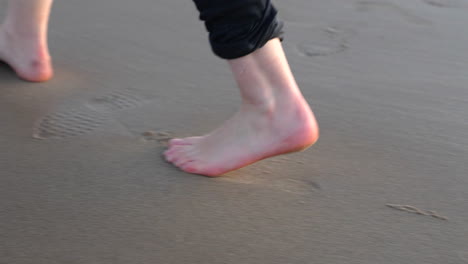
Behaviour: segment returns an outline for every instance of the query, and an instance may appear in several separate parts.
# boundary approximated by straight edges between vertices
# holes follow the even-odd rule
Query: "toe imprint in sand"
[[[173,137],[172,133],[163,131],[146,131],[141,134],[143,139],[147,141],[157,141],[158,143],[167,144],[169,140],[173,138]]]
[[[409,205],[390,204],[386,204],[386,206],[397,210],[404,211],[421,215],[429,216],[442,220],[448,220],[448,218],[444,216],[439,215],[437,212],[429,210],[425,210],[419,209],[413,206]]]

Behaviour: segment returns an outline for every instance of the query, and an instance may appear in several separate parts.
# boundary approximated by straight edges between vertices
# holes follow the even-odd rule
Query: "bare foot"
[[[170,140],[169,149],[164,153],[165,159],[186,172],[210,176],[219,176],[225,173],[245,166],[262,159],[281,154],[302,150],[315,143],[318,138],[318,127],[315,119],[307,103],[301,97],[289,100],[284,100],[279,104],[263,109],[250,105],[243,105],[240,111],[220,127],[211,133],[201,137],[194,137]]]
[[[22,36],[8,32],[5,28],[0,27],[0,60],[3,61],[12,67],[19,77],[25,80],[33,82],[41,82],[49,80],[53,75],[53,71],[47,45],[44,41],[40,41],[38,37],[30,36]]]

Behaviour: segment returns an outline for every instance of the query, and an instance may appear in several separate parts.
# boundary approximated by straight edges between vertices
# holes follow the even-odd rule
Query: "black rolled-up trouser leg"
[[[273,38],[281,37],[282,31],[282,22],[278,21],[276,14],[278,13],[270,0],[194,0],[196,6],[200,13],[200,19],[204,21],[209,34],[209,39],[213,52],[218,56],[224,59],[235,59],[247,55],[260,48]]]

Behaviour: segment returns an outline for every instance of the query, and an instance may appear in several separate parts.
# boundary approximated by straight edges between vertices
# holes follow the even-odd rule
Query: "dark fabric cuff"
[[[210,16],[208,12],[201,12],[200,18],[205,20],[205,24],[209,34],[209,38],[212,50],[218,56],[224,59],[233,59],[245,56],[264,46],[270,39],[279,38],[282,40],[283,34],[283,23],[277,19],[277,11],[271,2],[267,1],[245,1],[252,4],[239,5],[229,9],[223,10],[224,16],[222,13]]]

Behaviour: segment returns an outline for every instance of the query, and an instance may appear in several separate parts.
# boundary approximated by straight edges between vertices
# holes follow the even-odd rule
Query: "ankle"
[[[18,28],[18,26],[12,25],[10,24],[12,23],[5,22],[4,24],[0,25],[0,31],[2,31],[5,37],[9,39],[9,40],[22,41],[27,41],[31,43],[42,44],[40,43],[45,43],[46,39],[45,34],[46,36],[46,34],[37,29],[32,29]]]
[[[250,112],[257,113],[263,115],[271,115],[275,113],[276,111],[276,100],[273,98],[269,97],[258,100],[254,100],[256,101],[243,99],[242,102],[241,109],[245,111]]]
[[[45,37],[34,33],[30,34],[22,32],[17,32],[13,30],[6,25],[0,25],[0,36],[4,46],[12,48],[17,47],[21,49],[31,55],[34,55],[35,59],[40,60],[49,60],[50,56],[48,52],[47,42]]]
[[[263,120],[270,124],[283,125],[287,123],[290,124],[295,124],[300,123],[304,125],[315,122],[314,116],[307,102],[302,98],[284,98],[270,101],[263,104],[255,104],[243,103],[241,107],[241,112],[245,112],[254,118],[255,122],[259,120]]]
[[[263,129],[265,133],[271,133],[275,136],[279,136],[285,138],[295,137],[295,142],[300,142],[300,144],[310,145],[316,142],[319,136],[319,129],[315,117],[306,100],[301,96],[294,97],[285,97],[281,99],[275,100],[269,103],[259,104],[255,104],[243,103],[240,111],[248,114],[243,117],[247,117],[247,122],[250,122],[255,127]]]

